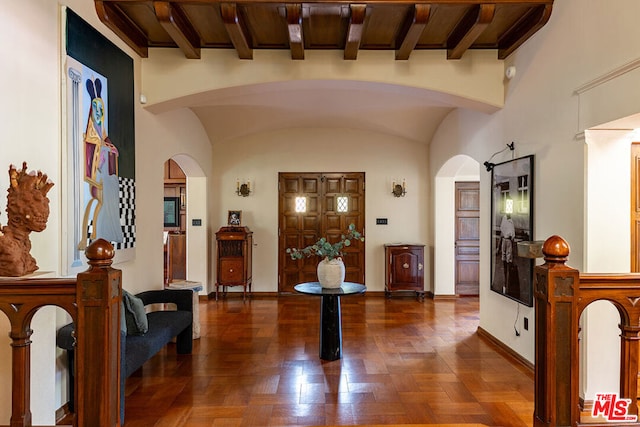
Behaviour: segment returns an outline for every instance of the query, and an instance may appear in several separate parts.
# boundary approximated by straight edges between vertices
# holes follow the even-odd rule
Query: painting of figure
[[[114,243],[121,243],[123,239],[119,208],[118,149],[111,142],[107,133],[105,111],[106,113],[105,103],[102,97],[103,84],[101,78],[88,78],[85,82],[86,89],[89,96],[89,110],[87,116],[87,124],[84,136],[84,178],[89,187],[89,197],[85,208],[82,231],[88,233],[90,219],[92,225],[89,239],[102,238]],[[86,234],[79,243],[79,247],[85,246],[88,240]]]
[[[133,59],[98,32],[71,10],[66,8],[66,29],[64,75],[63,90],[66,94],[64,130],[67,136],[67,143],[62,152],[63,160],[67,165],[62,181],[67,196],[62,202],[62,213],[64,220],[64,273],[70,275],[86,269],[84,250],[94,239],[102,238],[109,241],[116,248],[115,263],[135,258],[136,225],[135,220],[135,148]]]

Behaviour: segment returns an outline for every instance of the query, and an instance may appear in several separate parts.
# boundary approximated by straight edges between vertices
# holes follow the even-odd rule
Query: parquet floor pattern
[[[200,302],[202,337],[195,341],[193,355],[179,356],[170,344],[126,381],[126,427],[283,426],[436,424],[481,424],[489,426],[532,426],[534,380],[528,370],[504,357],[476,333],[478,325],[478,298],[417,301],[413,298],[391,298],[361,295],[342,297],[343,358],[330,362],[319,360],[318,340],[320,299],[312,296],[285,296],[277,298],[254,298],[244,302],[232,294],[224,300]]]

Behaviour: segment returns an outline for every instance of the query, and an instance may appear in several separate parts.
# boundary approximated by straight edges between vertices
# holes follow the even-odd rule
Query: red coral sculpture
[[[8,189],[6,213],[8,217],[8,224],[0,229],[0,276],[18,277],[33,273],[38,267],[35,259],[30,255],[31,245],[29,235],[32,231],[39,232],[45,230],[49,214],[49,199],[45,196],[54,184],[48,179],[47,175],[39,171],[27,173],[27,165],[25,161],[21,170],[17,170],[12,164],[9,169],[10,185]]]

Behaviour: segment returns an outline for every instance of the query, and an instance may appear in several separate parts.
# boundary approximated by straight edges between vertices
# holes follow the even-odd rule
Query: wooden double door
[[[317,281],[316,267],[320,259],[313,257],[300,260],[292,260],[286,252],[287,248],[303,248],[314,243],[321,237],[327,237],[329,242],[337,242],[352,222],[358,231],[364,231],[365,207],[365,172],[355,172],[341,173],[279,173],[279,261],[278,286],[279,293],[293,293],[295,284]],[[361,242],[355,242],[349,247],[345,248],[343,258],[346,269],[346,281],[365,283],[365,245]]]

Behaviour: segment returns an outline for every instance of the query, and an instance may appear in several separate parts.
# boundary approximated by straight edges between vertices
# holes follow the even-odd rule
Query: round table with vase
[[[341,358],[342,348],[342,335],[340,301],[340,296],[359,294],[366,292],[366,286],[357,283],[349,282],[343,282],[340,288],[322,288],[319,282],[307,282],[296,285],[294,288],[297,292],[308,295],[321,296],[320,337],[319,353],[322,360],[334,361]]]

